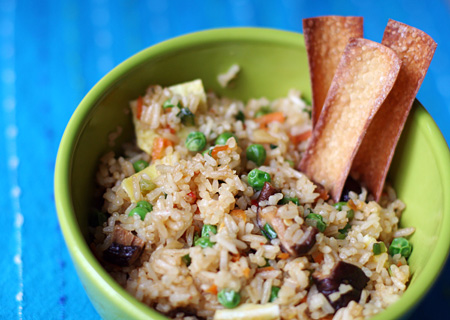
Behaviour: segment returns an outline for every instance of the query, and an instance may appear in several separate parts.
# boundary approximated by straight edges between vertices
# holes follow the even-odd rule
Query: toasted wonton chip
[[[309,64],[312,89],[312,121],[314,126],[319,118],[321,111],[335,72],[348,41],[352,37],[359,38],[363,38],[363,17],[326,16],[313,18],[303,19],[303,29]]]
[[[394,50],[402,61],[402,65],[396,82],[392,90],[378,111],[370,125],[352,165],[351,174],[354,178],[361,182],[375,198],[377,202],[381,195],[389,167],[398,141],[416,95],[422,83],[435,51],[437,45],[432,38],[422,31],[394,20],[389,20],[383,36],[382,44]]]
[[[339,200],[354,157],[371,120],[391,90],[397,77],[402,62],[392,50],[380,44],[361,38],[351,38],[345,49],[329,90],[323,109],[313,133],[311,141],[299,166],[299,170],[304,172],[313,181],[321,184],[328,190],[335,201]]]

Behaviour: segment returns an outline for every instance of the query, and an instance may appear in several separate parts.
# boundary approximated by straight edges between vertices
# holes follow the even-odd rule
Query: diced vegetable
[[[137,104],[136,115],[137,119],[140,119],[142,114],[143,106],[143,100],[142,96],[139,96],[137,100]]]
[[[374,254],[374,255],[378,255],[382,253],[386,252],[386,247],[384,243],[385,242],[378,242],[373,244],[372,250]]]
[[[170,98],[166,100],[163,105],[163,109],[167,109],[175,107],[175,105],[172,103]],[[180,108],[181,110],[182,106],[179,101],[176,106],[179,108]]]
[[[247,221],[247,217],[244,210],[238,209],[233,209],[230,213],[231,216],[236,217],[244,221],[245,222]]]
[[[141,207],[135,207],[129,212],[129,216],[139,215],[142,221],[143,220],[144,220],[146,215],[149,211],[145,208]]]
[[[222,309],[216,310],[213,320],[280,320],[280,309],[278,305],[273,303],[267,303],[262,305],[258,304],[244,304],[234,309]]]
[[[338,230],[339,234],[337,237],[339,239],[345,239],[348,233],[348,230],[351,229],[351,225],[348,223],[347,223],[344,228]]]
[[[195,115],[191,112],[189,108],[187,108],[183,107],[177,115],[181,120],[182,124],[186,126],[195,126]]]
[[[190,151],[196,152],[200,151],[204,149],[206,145],[206,139],[205,135],[201,132],[197,131],[192,131],[187,137],[185,143],[186,148]]]
[[[311,137],[312,133],[311,129],[300,134],[293,136],[290,137],[291,142],[296,145],[300,144],[301,142],[305,141]]]
[[[258,169],[254,169],[249,172],[248,177],[248,184],[256,190],[261,190],[263,187],[265,182],[270,182],[271,178],[270,174],[264,171]]]
[[[135,172],[139,172],[148,167],[149,163],[147,161],[140,159],[142,160],[138,160],[133,163],[133,167],[135,171]]]
[[[262,107],[256,112],[254,117],[257,118],[267,114],[271,113],[272,111],[270,107],[271,106],[264,106]]]
[[[200,111],[205,111],[206,109],[206,94],[201,79],[197,79],[195,80],[179,84],[169,87],[169,89],[173,94],[177,94],[183,97],[184,96],[188,96],[192,95],[198,97],[200,101],[199,108]]]
[[[147,201],[144,200],[142,201],[137,202],[136,207],[140,207],[146,209],[148,213],[149,212],[153,211],[153,205],[151,204]]]
[[[270,240],[277,238],[277,234],[274,229],[269,225],[271,224],[266,223],[263,228],[263,234]]]
[[[282,123],[285,121],[285,117],[283,113],[281,112],[274,112],[259,117],[254,120],[254,121],[258,123],[262,126],[266,126],[268,124],[272,122],[278,122]]]
[[[163,157],[165,148],[166,148],[169,146],[173,146],[173,142],[172,141],[165,138],[160,137],[156,137],[154,140],[152,151],[152,158],[155,159],[160,159]]]
[[[225,308],[230,309],[234,308],[238,306],[241,298],[239,293],[233,290],[229,289],[224,289],[219,292],[217,296],[219,303],[223,305]]]
[[[189,254],[187,254],[183,256],[182,259],[182,260],[185,264],[185,265],[189,267],[189,266],[191,263],[191,258]]]
[[[237,121],[241,121],[243,122],[245,121],[245,117],[244,113],[240,110],[239,110],[235,117],[235,118]]]
[[[299,199],[296,197],[289,197],[285,196],[280,200],[280,204],[284,205],[285,204],[289,204],[287,203],[291,202],[297,205],[298,207],[300,204]]]
[[[252,144],[247,147],[246,151],[246,155],[247,159],[254,162],[257,166],[261,166],[265,161],[266,157],[266,151],[264,147],[260,144]]]
[[[212,150],[210,155],[214,158],[217,156],[218,152],[228,150],[228,145],[221,145],[214,147]]]
[[[237,143],[238,141],[238,140],[236,136],[233,133],[229,132],[224,132],[217,137],[215,141],[215,145],[226,145],[227,142],[229,138],[233,137],[236,141]]]
[[[145,179],[141,177],[139,184],[141,192],[145,194],[150,192],[156,188],[157,187],[155,183],[150,180]]]
[[[410,255],[412,250],[412,247],[408,240],[404,238],[400,237],[401,238],[394,238],[389,248],[389,253],[392,257],[396,254],[400,254],[407,259]]]
[[[281,288],[276,286],[272,286],[271,288],[271,292],[269,302],[273,302],[278,296],[278,294]]]
[[[195,246],[199,246],[203,248],[209,247],[213,247],[215,243],[210,241],[209,237],[199,237],[195,242]]]
[[[210,237],[210,233],[217,234],[217,226],[213,225],[209,225],[205,224],[204,226],[203,224],[201,235],[202,237],[206,237],[208,238]]]
[[[310,226],[316,227],[320,232],[324,232],[327,226],[325,222],[324,223],[323,218],[321,215],[313,213],[311,213],[306,216],[306,218],[305,223]]]

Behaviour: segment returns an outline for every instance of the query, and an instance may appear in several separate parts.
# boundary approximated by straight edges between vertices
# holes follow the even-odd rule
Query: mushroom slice
[[[319,117],[326,97],[342,54],[349,39],[353,37],[363,38],[363,17],[327,16],[318,17],[303,19],[303,32],[308,56],[312,89],[312,119],[313,127],[317,122]]]
[[[397,77],[401,65],[401,61],[394,51],[382,45],[369,40],[358,38],[351,38],[346,47],[329,90],[322,112],[312,135],[311,141],[299,166],[299,170],[303,172],[314,182],[322,184],[336,202],[339,200],[354,157],[370,122],[392,88]]]
[[[103,252],[103,259],[108,262],[123,267],[132,265],[140,256],[143,250],[145,244],[143,240],[116,224],[113,233],[111,246]]]
[[[305,256],[312,248],[316,242],[316,235],[320,232],[317,228],[309,226],[301,226],[304,233],[302,237],[295,243],[286,237],[286,226],[281,218],[277,217],[277,210],[268,208],[266,209],[258,207],[257,214],[257,223],[264,234],[264,227],[267,222],[275,231],[281,243],[282,248],[292,256],[296,257],[299,256]],[[266,200],[273,194],[278,192],[266,181],[257,202]]]
[[[330,274],[325,275],[317,271],[312,274],[313,281],[319,292],[325,295],[335,310],[346,307],[350,301],[359,301],[362,291],[370,280],[360,268],[352,264],[341,261],[339,261],[330,272]]]
[[[435,51],[437,45],[433,39],[422,31],[394,20],[389,20],[383,36],[382,44],[392,49],[403,62],[395,85],[378,111],[370,125],[353,162],[351,170],[351,175],[358,179],[374,196],[376,201],[379,201],[387,174],[394,154],[395,149],[417,93],[422,83]]]

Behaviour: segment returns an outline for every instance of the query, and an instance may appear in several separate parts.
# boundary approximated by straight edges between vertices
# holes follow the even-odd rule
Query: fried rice
[[[192,94],[180,95],[160,86],[150,86],[143,97],[130,104],[136,121],[142,130],[150,130],[157,138],[169,141],[159,153],[142,151],[134,142],[125,145],[122,154],[107,153],[101,158],[96,178],[103,201],[101,209],[108,219],[93,229],[93,250],[112,277],[138,300],[173,319],[257,319],[364,319],[375,315],[400,298],[408,285],[410,270],[405,258],[388,252],[374,253],[373,244],[382,242],[387,248],[394,237],[407,236],[414,232],[413,228],[399,229],[398,224],[405,204],[397,198],[394,190],[387,185],[380,203],[374,202],[363,187],[359,192],[350,191],[344,204],[339,208],[321,192],[320,188],[292,166],[299,162],[306,148],[311,129],[310,109],[297,90],[290,90],[286,97],[270,101],[264,98],[252,99],[246,103],[208,93],[205,101]],[[360,269],[369,280],[357,297],[338,309],[332,304],[354,288],[347,283],[340,284],[339,290],[328,295],[319,290],[313,273],[330,274],[340,260]],[[297,244],[305,234],[309,214],[320,215],[327,228],[318,233],[312,247],[306,254],[293,254],[284,247],[280,237],[270,238],[261,228],[257,211],[273,213],[284,224],[283,237]],[[144,249],[131,265],[117,265],[103,255],[115,242],[114,232],[117,225],[141,240]],[[261,191],[256,190],[248,183],[248,173],[255,168],[270,174],[271,184],[275,190],[268,198],[260,201]],[[203,153],[187,150],[182,131],[187,129],[204,133],[207,143]],[[266,159],[260,167],[246,158],[246,148],[253,144],[261,144],[266,152]],[[219,302],[218,295],[224,289],[240,294],[239,308],[228,309]],[[144,159],[157,173],[152,178],[136,172],[133,163]],[[197,241],[205,224],[214,226],[217,232],[208,234],[211,246],[200,246]],[[129,215],[139,202],[144,200],[154,207],[142,218],[138,215]],[[188,108],[195,117],[195,126],[187,127],[180,117],[181,108]],[[284,115],[276,121],[261,121],[257,115],[260,110]],[[218,151],[215,146],[214,140],[226,131],[235,134]],[[152,190],[141,190],[140,178],[154,182]],[[260,312],[264,316],[242,318],[246,307],[254,314]],[[298,199],[298,205],[292,201],[285,203],[282,198]],[[131,187],[125,189],[124,182],[127,177]],[[168,100],[172,108],[163,108]],[[222,313],[219,309],[234,313]]]

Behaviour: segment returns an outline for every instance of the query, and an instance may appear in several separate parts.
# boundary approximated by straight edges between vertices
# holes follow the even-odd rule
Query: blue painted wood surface
[[[239,26],[262,26],[301,32],[301,18],[331,14],[364,16],[366,37],[380,42],[388,18],[396,19],[424,30],[438,42],[438,49],[418,96],[437,123],[449,143],[450,135],[450,3],[444,0],[426,1],[296,1],[292,0],[276,1],[201,1],[197,0],[185,1],[116,1],[0,0],[0,205],[3,222],[0,226],[2,253],[0,261],[0,319],[95,319],[99,318],[89,301],[75,273],[58,224],[53,200],[53,172],[58,145],[68,120],[79,102],[92,86],[113,67],[136,52],[168,38],[195,31],[218,27]],[[447,265],[443,274],[413,315],[414,319],[446,318],[446,309],[450,303],[450,266]]]

